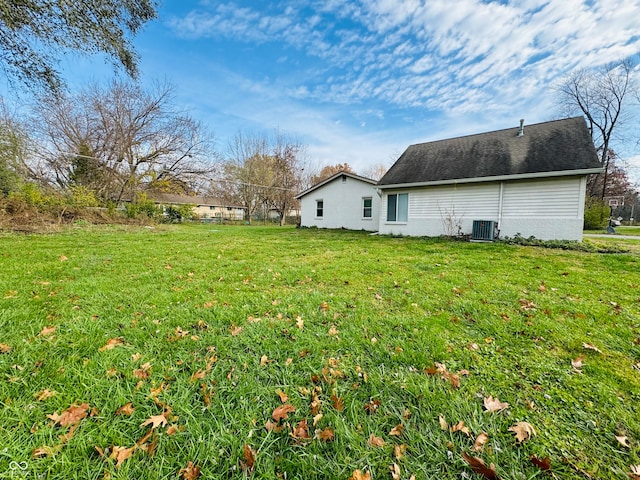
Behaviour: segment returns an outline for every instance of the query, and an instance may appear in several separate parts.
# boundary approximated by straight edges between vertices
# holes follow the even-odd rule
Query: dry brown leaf
[[[62,262],[69,260],[67,259],[69,258],[64,255],[62,255],[59,257],[59,261]]]
[[[112,446],[112,452],[109,458],[116,461],[116,468],[119,468],[123,462],[132,456],[136,449],[136,446],[128,448],[117,446]]]
[[[488,434],[485,432],[481,432],[476,439],[472,448],[470,450],[478,452],[482,451],[484,445],[489,439]]]
[[[328,311],[329,307],[329,304],[327,302],[323,301],[320,305],[319,309],[324,312]]]
[[[448,430],[449,428],[449,426],[445,419],[441,414],[439,417],[439,423],[442,430]]]
[[[352,475],[348,480],[371,480],[371,476],[370,472],[362,472],[362,471],[358,469],[354,471]]]
[[[12,351],[12,347],[10,345],[2,343],[0,343],[0,354],[10,353]]]
[[[484,398],[484,407],[486,411],[493,412],[497,412],[509,408],[509,403],[505,402],[500,402],[497,397],[495,398],[491,396]]]
[[[311,438],[308,431],[307,418],[303,418],[296,426],[294,426],[292,431],[291,436],[296,439],[302,439],[302,440]]]
[[[330,330],[329,328],[328,335],[331,336],[336,336],[340,333],[339,332],[335,325],[331,325]]]
[[[630,468],[630,473],[628,473],[628,476],[633,480],[640,480],[640,465],[631,465]]]
[[[273,410],[272,414],[272,418],[277,422],[284,419],[288,419],[288,414],[296,411],[296,407],[290,404],[285,404],[280,406]]]
[[[117,409],[115,415],[121,415],[128,416],[132,415],[135,409],[132,405],[132,402],[128,402],[128,403],[124,405]]]
[[[63,427],[69,426],[78,423],[88,416],[89,404],[85,403],[79,405],[73,404],[59,416],[57,413],[47,415],[47,417],[54,421],[54,424],[57,424]]]
[[[542,459],[538,459],[534,454],[530,458],[531,463],[539,468],[544,471],[551,471],[550,457],[546,457]]]
[[[537,434],[533,426],[527,422],[518,422],[507,430],[516,433],[516,440],[520,443],[529,439]]]
[[[333,408],[338,411],[343,411],[344,409],[344,404],[342,398],[335,396],[337,395],[333,395],[331,396],[332,404]]]
[[[282,389],[277,389],[276,392],[279,398],[282,403],[286,403],[288,400],[288,395],[281,390]]]
[[[582,343],[583,348],[595,351],[599,353],[602,353],[600,349],[597,347],[591,344],[587,343]]]
[[[296,319],[296,325],[298,329],[302,330],[304,326],[304,320],[300,317],[298,316]]]
[[[459,421],[456,425],[452,425],[451,428],[451,432],[456,432],[460,431],[468,436],[471,436],[469,428],[465,426],[464,421]]]
[[[41,391],[34,394],[34,397],[35,395],[37,401],[43,401],[56,395],[56,393],[58,392],[47,389],[45,389]]]
[[[48,336],[52,334],[56,331],[56,326],[45,326],[41,331],[39,335],[45,337],[43,336]]]
[[[144,427],[150,425],[151,425],[152,430],[160,426],[167,426],[168,421],[163,412],[162,414],[150,416],[147,420],[140,425],[140,427]]]
[[[628,448],[629,447],[628,440],[627,436],[615,436],[616,440],[618,441],[620,445]]]
[[[335,435],[334,430],[328,427],[324,429],[317,430],[315,434],[316,438],[324,442],[331,442],[335,439]]]
[[[496,480],[498,479],[494,464],[492,463],[487,467],[485,463],[482,459],[477,457],[473,457],[469,455],[465,452],[463,452],[462,455],[464,459],[470,466],[475,473],[482,475],[489,480]]]
[[[194,465],[192,461],[189,461],[186,467],[180,469],[179,474],[183,480],[193,480],[197,479],[200,475],[200,468]]]
[[[175,424],[171,424],[166,430],[166,434],[170,436],[175,435],[176,433],[184,431],[184,426],[182,426]]]
[[[401,424],[399,424],[397,425],[391,429],[389,435],[394,436],[401,436],[404,429],[404,426]]]
[[[64,444],[59,444],[52,447],[48,446],[44,446],[37,448],[32,451],[32,458],[37,458],[47,456],[52,456],[60,452]]]
[[[318,414],[314,416],[313,421],[313,426],[315,427],[319,421],[323,418],[324,415],[322,413],[318,413]]]
[[[400,445],[394,445],[394,455],[397,460],[400,460],[404,455],[407,447],[404,443]]]
[[[584,364],[583,362],[584,356],[581,355],[575,359],[573,359],[571,360],[571,364],[574,369],[579,371],[583,366]]]
[[[264,366],[270,361],[267,356],[268,355],[262,355],[260,361],[260,366]]]
[[[111,350],[118,346],[123,345],[124,342],[122,338],[116,338],[118,337],[110,339],[109,339],[106,344],[98,349],[99,352],[108,351],[106,350]]]
[[[372,433],[369,438],[367,443],[371,446],[376,447],[382,447],[385,445],[385,441],[380,437],[377,437]]]
[[[243,456],[244,460],[240,460],[240,464],[243,471],[250,474],[254,470],[255,466],[255,461],[256,453],[250,445],[245,444],[243,450]]]
[[[230,328],[230,332],[232,336],[236,336],[240,334],[242,332],[243,328],[238,326],[232,325]]]
[[[399,466],[395,463],[394,463],[388,468],[390,468],[390,472],[391,474],[392,480],[401,480],[401,470]]]
[[[277,423],[272,422],[269,418],[265,424],[265,429],[269,432],[279,433],[280,432],[286,428],[286,425],[280,425]]]

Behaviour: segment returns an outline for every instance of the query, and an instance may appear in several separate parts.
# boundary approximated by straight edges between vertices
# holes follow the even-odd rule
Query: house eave
[[[555,171],[547,172],[538,172],[522,174],[485,177],[465,178],[452,179],[423,182],[416,182],[397,184],[392,184],[376,185],[380,190],[390,189],[409,188],[448,185],[475,183],[498,182],[556,177],[573,176],[584,176],[592,174],[602,173],[603,169],[600,167],[587,169]]]

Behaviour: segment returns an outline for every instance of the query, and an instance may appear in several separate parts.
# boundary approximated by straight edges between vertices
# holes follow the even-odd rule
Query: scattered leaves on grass
[[[370,472],[362,472],[361,470],[357,469],[357,471],[356,469],[348,480],[371,480],[371,476]]]
[[[378,399],[371,399],[369,402],[364,405],[364,408],[367,412],[370,415],[378,411],[378,410],[381,405],[381,401]]]
[[[488,467],[485,463],[481,458],[477,457],[473,457],[469,455],[465,452],[463,452],[462,455],[464,459],[470,466],[474,472],[483,476],[489,480],[496,480],[498,479],[494,464],[492,462]]]
[[[537,305],[533,302],[529,300],[525,299],[520,299],[519,301],[520,305],[520,309],[524,311],[528,311],[535,310]]]
[[[252,473],[255,467],[255,463],[256,453],[250,445],[245,444],[243,450],[243,459],[240,460],[240,465],[243,471],[248,474]]]
[[[180,469],[179,474],[183,480],[193,480],[197,479],[200,475],[200,468],[194,465],[192,461],[189,461],[186,467]]]
[[[498,412],[509,408],[509,403],[505,402],[500,402],[497,397],[495,398],[490,396],[484,398],[484,407],[486,411],[491,412]]]
[[[83,419],[87,417],[89,408],[89,404],[85,403],[80,405],[72,404],[67,410],[63,411],[61,415],[55,413],[47,415],[47,418],[51,419],[54,423],[64,427],[80,423]]]
[[[34,398],[35,397],[37,401],[43,401],[56,395],[57,392],[52,390],[46,389],[43,390],[38,392],[34,394]]]
[[[394,457],[398,460],[399,460],[404,457],[407,447],[404,443],[400,445],[394,445]]]
[[[303,418],[296,426],[293,427],[291,434],[292,437],[297,440],[305,440],[311,438],[309,434],[308,429],[307,418]]]
[[[109,458],[116,461],[115,467],[119,468],[123,462],[131,457],[136,450],[137,446],[132,447],[128,448],[119,446],[113,446],[112,451]]]
[[[517,422],[515,425],[511,426],[508,430],[516,434],[516,440],[520,443],[524,442],[537,434],[534,428],[530,423],[526,422]]]
[[[297,411],[294,405],[288,404],[284,404],[274,409],[272,413],[272,418],[277,422],[288,418],[288,414]]]
[[[132,402],[128,402],[128,403],[122,406],[116,410],[115,415],[119,415],[128,416],[132,415],[135,409],[132,405]]]
[[[344,403],[342,399],[342,398],[335,396],[337,395],[332,395],[331,398],[333,408],[337,411],[343,411],[344,409]]]
[[[372,433],[368,439],[367,443],[371,446],[376,447],[382,447],[385,445],[385,441],[381,437],[377,437]]]
[[[471,435],[469,428],[465,426],[464,421],[459,421],[456,425],[452,425],[450,430],[455,433],[456,432],[461,432],[469,436]]]
[[[546,457],[542,459],[538,459],[534,454],[530,458],[531,463],[539,468],[544,471],[551,471],[550,457]]]
[[[112,338],[108,340],[106,344],[98,349],[99,352],[103,352],[105,351],[114,349],[116,347],[124,344],[124,342],[122,338],[116,337],[117,338]]]
[[[404,429],[404,426],[401,424],[399,424],[394,427],[391,430],[389,434],[391,436],[401,436]]]
[[[460,388],[460,374],[464,374],[468,375],[468,371],[461,371],[456,374],[449,372],[445,364],[439,362],[435,362],[433,367],[425,368],[424,371],[427,375],[434,376],[439,375],[443,379],[449,381],[453,388]]]

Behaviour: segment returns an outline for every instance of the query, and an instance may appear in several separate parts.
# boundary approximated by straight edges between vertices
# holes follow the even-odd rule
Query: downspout
[[[500,182],[499,195],[499,200],[498,219],[498,223],[497,227],[498,229],[498,233],[501,229],[501,227],[503,212],[503,208],[504,186],[504,182]]]

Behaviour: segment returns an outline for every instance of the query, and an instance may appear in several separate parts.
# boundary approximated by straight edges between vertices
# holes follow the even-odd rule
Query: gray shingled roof
[[[564,172],[594,173],[601,168],[591,137],[583,117],[575,117],[524,126],[524,136],[518,136],[520,125],[513,128],[409,146],[379,182],[379,186],[438,183],[450,183],[470,180],[487,181],[494,177],[525,177],[539,174],[560,175]]]

